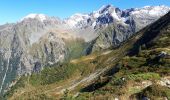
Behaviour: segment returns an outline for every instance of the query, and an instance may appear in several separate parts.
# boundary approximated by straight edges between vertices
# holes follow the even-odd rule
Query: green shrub
[[[155,73],[142,73],[140,74],[135,74],[127,75],[127,79],[132,80],[143,80],[156,79],[160,79],[160,78],[159,74]]]
[[[142,92],[138,93],[139,100],[140,99],[144,96],[145,96],[151,99],[152,100],[154,100],[158,98],[159,97],[164,98],[162,97],[167,97],[169,100],[170,96],[170,89],[166,87],[158,85],[154,85],[156,84],[152,85],[144,89]]]
[[[56,67],[57,66],[53,67],[47,67],[44,69],[39,73],[35,73],[30,76],[30,83],[33,85],[41,85],[39,84],[44,85],[54,83],[62,80],[67,79],[73,75],[73,74],[78,68],[76,67],[79,67],[73,64],[67,63],[65,64],[64,64],[60,66]]]

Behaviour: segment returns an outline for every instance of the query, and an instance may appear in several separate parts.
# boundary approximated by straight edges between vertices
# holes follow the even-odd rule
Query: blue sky
[[[5,24],[3,23],[9,22],[9,23],[18,21],[18,20],[27,15],[30,13],[42,13],[51,16],[57,16],[61,18],[66,18],[74,14],[75,13],[88,13],[98,9],[103,5],[111,4],[122,9],[137,7],[142,7],[148,5],[165,5],[170,6],[170,0],[1,0],[0,3],[0,24]]]

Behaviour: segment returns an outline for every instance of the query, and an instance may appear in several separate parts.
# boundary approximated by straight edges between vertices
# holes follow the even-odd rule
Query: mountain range
[[[0,27],[0,93],[2,94],[8,90],[8,88],[13,86],[13,82],[14,83],[18,81],[22,75],[28,76],[34,73],[41,73],[42,70],[55,65],[60,65],[65,62],[69,62],[69,61],[80,57],[86,55],[91,55],[97,52],[101,52],[111,48],[114,49],[121,47],[123,43],[127,41],[132,37],[136,35],[138,31],[151,24],[166,14],[167,14],[170,9],[170,7],[164,6],[146,6],[142,8],[134,8],[123,10],[120,9],[111,5],[107,5],[102,7],[98,10],[88,14],[76,14],[66,19],[62,20],[56,17],[50,17],[46,15],[42,14],[30,14],[23,18],[19,21],[15,23],[2,25]]]

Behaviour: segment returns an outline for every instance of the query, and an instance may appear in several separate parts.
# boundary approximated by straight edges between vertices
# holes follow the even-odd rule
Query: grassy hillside
[[[125,44],[133,45],[131,50],[130,48],[128,55],[118,62],[116,66],[117,67],[119,68],[119,71],[113,74],[109,74],[103,75],[103,77],[84,88],[83,87],[82,93],[76,98],[78,99],[82,98],[87,99],[92,99],[103,100],[118,98],[122,100],[133,99],[140,99],[149,98],[152,100],[170,99],[170,89],[167,87],[169,83],[168,82],[166,86],[164,86],[163,82],[167,82],[164,80],[170,80],[170,26],[170,13],[167,14],[167,15],[160,19],[156,22],[140,31],[136,35],[129,39],[129,41],[122,46],[127,45]]]
[[[66,46],[68,49],[68,54],[66,58],[69,60],[72,59],[80,58],[82,56],[86,54],[85,51],[84,51],[87,45],[87,44],[83,39],[79,38],[78,38],[74,40],[65,40],[66,44]]]
[[[109,50],[104,52],[97,52],[88,56],[83,56],[78,59],[71,60],[70,62],[61,64],[62,65],[54,65],[46,68],[42,71],[39,73],[34,73],[33,75],[29,76],[24,76],[18,81],[16,85],[14,85],[10,91],[6,93],[5,97],[12,99],[12,100],[16,100],[20,98],[26,100],[31,98],[31,100],[35,100],[45,98],[50,98],[54,99],[58,98],[62,98],[65,90],[67,90],[72,91],[73,94],[81,90],[81,87],[83,87],[89,84],[94,80],[98,79],[99,75],[104,73],[106,71],[113,67],[116,63],[124,54],[122,53],[117,53],[120,51],[124,52],[123,50],[125,49],[121,48],[119,50],[115,50],[113,51]],[[22,86],[19,85],[22,84]],[[74,88],[69,88],[72,87]]]
[[[6,93],[5,97],[11,100],[55,100],[59,99],[68,100],[105,100],[118,98],[121,100],[133,99],[132,100],[148,98],[152,100],[161,100],[166,98],[170,100],[170,89],[168,88],[170,80],[170,16],[170,12],[168,14],[149,26],[148,26],[133,36],[128,40],[121,44],[121,46],[112,50],[108,50],[100,52],[96,52],[92,54],[87,56],[83,56],[77,59],[73,59],[69,62],[58,65],[54,65],[46,68],[39,73],[35,73],[30,76],[25,76],[21,77],[19,81]]]

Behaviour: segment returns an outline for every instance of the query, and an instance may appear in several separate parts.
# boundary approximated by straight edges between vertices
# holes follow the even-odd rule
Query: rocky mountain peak
[[[108,11],[109,10],[115,8],[111,5],[103,5],[98,11],[99,13],[103,13]]]
[[[97,12],[101,14],[106,13],[112,12],[115,11],[116,13],[120,12],[120,9],[111,5],[105,5],[101,7]]]

